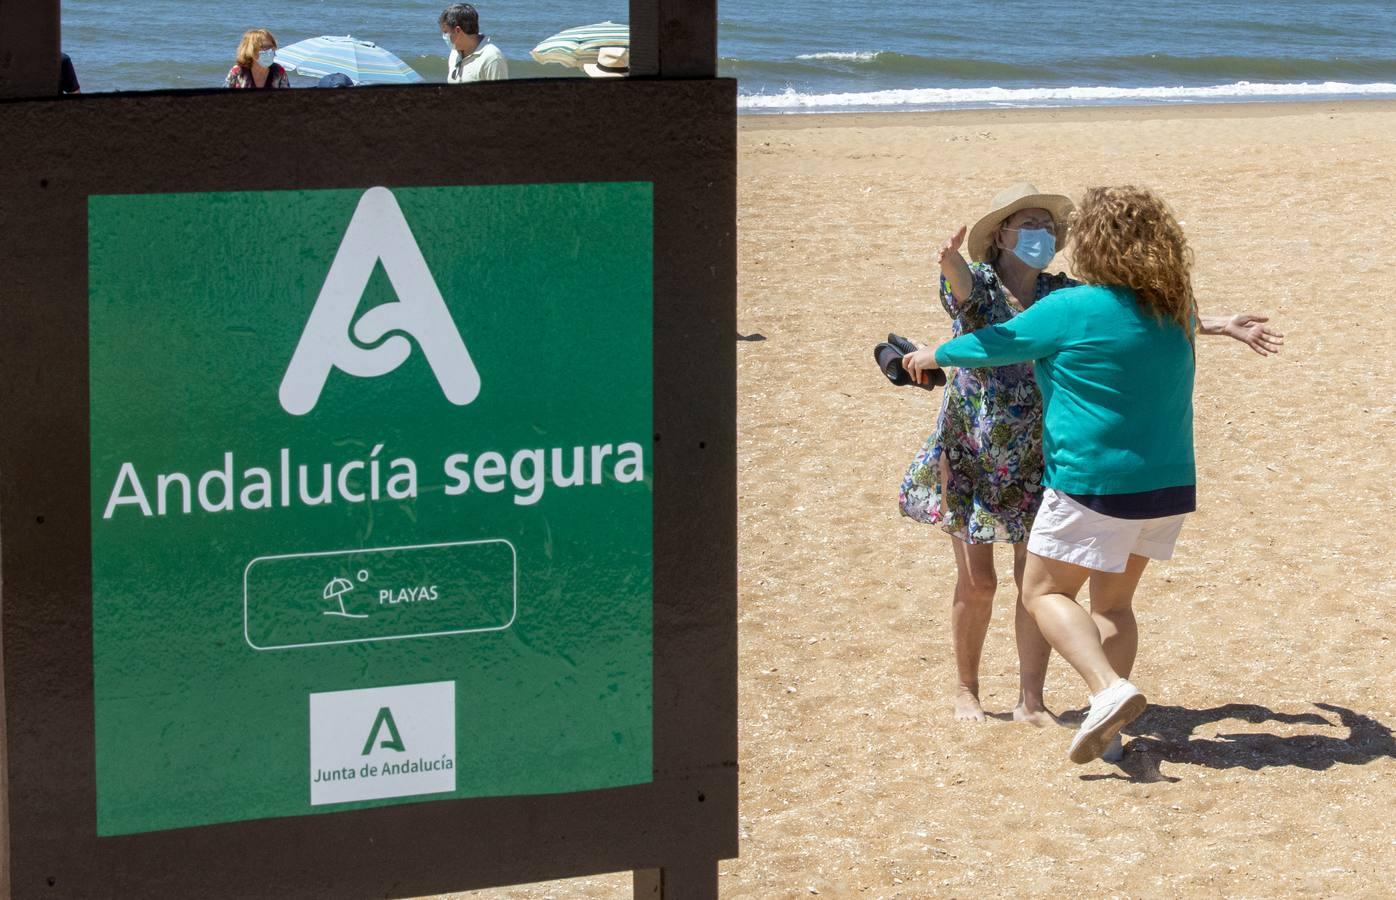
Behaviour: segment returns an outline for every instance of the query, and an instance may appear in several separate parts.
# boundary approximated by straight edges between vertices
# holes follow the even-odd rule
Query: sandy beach
[[[1396,280],[1396,102],[993,111],[825,117],[744,117],[740,124],[740,410],[741,858],[720,864],[723,898],[1001,896],[1388,896],[1396,879],[1396,830],[1389,824],[1396,790],[1396,589],[1389,521],[1396,498],[1396,315],[1383,292]],[[1266,313],[1287,337],[1283,355],[1265,360],[1229,338],[1200,338],[1195,402],[1199,498],[1172,562],[1150,567],[1137,597],[1142,646],[1134,678],[1154,705],[1127,732],[1123,765],[1067,763],[1068,728],[1037,729],[1005,720],[1016,699],[1010,548],[1000,548],[1001,581],[981,674],[987,724],[952,722],[948,619],[954,568],[947,536],[898,515],[896,487],[938,413],[941,395],[887,386],[869,352],[890,331],[939,342],[949,323],[934,294],[933,250],[960,224],[972,224],[999,189],[1019,179],[1076,196],[1088,185],[1132,182],[1153,187],[1173,204],[1196,252],[1195,286],[1203,311]],[[626,874],[452,896],[516,898],[630,897]],[[1079,715],[1086,696],[1079,678],[1054,656],[1046,692],[1052,709]]]

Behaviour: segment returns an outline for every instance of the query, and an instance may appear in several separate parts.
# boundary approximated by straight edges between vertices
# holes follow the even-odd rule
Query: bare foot
[[[1013,721],[1028,723],[1039,728],[1058,723],[1056,717],[1044,707],[1039,706],[1031,709],[1021,702],[1013,710]]]
[[[986,718],[977,695],[973,691],[962,687],[957,692],[954,705],[955,717],[956,721],[971,722],[984,722]]]

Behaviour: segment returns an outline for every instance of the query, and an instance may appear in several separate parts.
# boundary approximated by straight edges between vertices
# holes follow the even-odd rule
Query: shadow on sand
[[[1293,766],[1313,770],[1325,770],[1339,763],[1361,765],[1383,757],[1396,758],[1396,741],[1390,728],[1367,716],[1336,705],[1315,702],[1316,707],[1338,716],[1340,725],[1317,713],[1280,713],[1256,704],[1233,703],[1202,710],[1152,704],[1141,717],[1125,729],[1125,756],[1116,773],[1082,775],[1083,780],[1120,779],[1144,783],[1179,781],[1160,772],[1160,763],[1199,765],[1214,769],[1242,768],[1256,770],[1277,766]],[[1209,738],[1194,738],[1193,733],[1202,726],[1234,719],[1255,725],[1269,722],[1325,727],[1335,733],[1282,736],[1259,732],[1221,733]],[[1347,735],[1338,734],[1339,729],[1346,729]]]

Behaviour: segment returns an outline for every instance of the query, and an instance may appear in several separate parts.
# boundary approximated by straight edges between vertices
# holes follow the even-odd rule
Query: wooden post
[[[0,99],[7,99],[54,96],[59,93],[61,38],[59,0],[0,0]]]
[[[59,92],[60,0],[0,0],[0,99],[52,96]],[[0,872],[9,872],[10,852],[7,743],[5,736],[8,727],[4,693],[3,650],[0,650]],[[4,878],[0,878],[0,892],[5,889]],[[3,621],[3,604],[0,604],[0,621]]]
[[[7,748],[8,744],[8,723],[5,707],[5,695],[3,637],[3,598],[0,596],[0,873],[8,873],[11,867],[10,854],[8,776],[9,768]],[[9,897],[8,875],[0,874],[0,897]]]
[[[717,70],[717,0],[630,0],[631,45],[630,64],[632,76],[665,79],[714,78]],[[717,860],[695,859],[634,872],[634,899],[641,900],[717,900]]]
[[[717,0],[631,0],[631,71],[633,76],[670,79],[715,77],[717,58]]]
[[[679,864],[634,871],[634,900],[714,900],[718,897],[717,864],[716,860],[689,860]]]

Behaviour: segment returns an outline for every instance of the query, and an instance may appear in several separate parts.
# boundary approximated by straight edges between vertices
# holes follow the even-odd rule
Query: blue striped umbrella
[[[348,36],[322,36],[298,42],[276,51],[276,60],[285,68],[306,76],[318,77],[338,72],[346,75],[357,84],[402,84],[423,82],[423,77],[395,55],[371,42],[358,40]]]
[[[533,59],[540,63],[553,63],[579,68],[585,64],[596,64],[598,51],[605,47],[629,47],[629,24],[607,22],[567,29],[543,41],[530,52]]]

